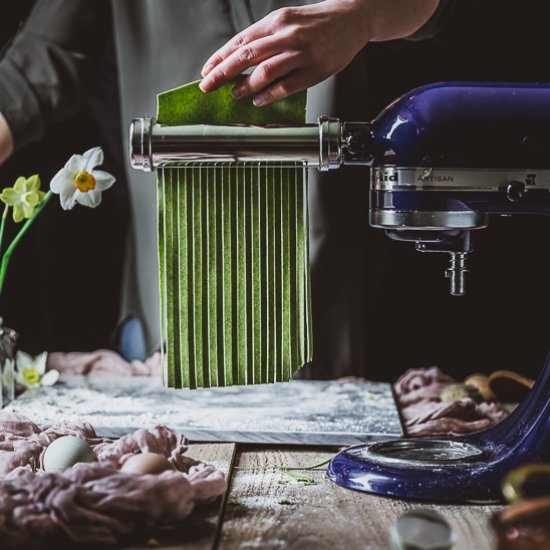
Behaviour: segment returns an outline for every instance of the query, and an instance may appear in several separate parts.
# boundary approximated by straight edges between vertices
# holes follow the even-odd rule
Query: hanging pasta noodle
[[[296,370],[311,360],[311,305],[309,275],[308,248],[307,173],[302,163],[222,163],[210,164],[202,162],[160,168],[158,182],[159,248],[162,316],[162,333],[165,338],[165,384],[171,387],[204,387],[289,381]],[[186,99],[182,92],[189,91],[201,101],[214,101],[217,96],[196,95],[196,86],[192,85],[169,93],[165,106],[170,104],[170,110],[163,109],[163,94],[159,98],[159,124],[196,124],[174,113]],[[227,98],[230,88],[224,88],[218,93],[227,108],[215,122],[248,122],[247,116],[258,117],[259,108],[245,107],[253,113],[245,115],[243,104]],[[204,107],[200,107],[203,113],[203,122],[212,124],[212,114],[204,115]],[[228,104],[238,104],[238,112],[231,114],[227,109]],[[288,119],[290,110],[286,104],[283,108]],[[209,113],[217,113],[211,104]],[[274,116],[266,111],[263,116]]]

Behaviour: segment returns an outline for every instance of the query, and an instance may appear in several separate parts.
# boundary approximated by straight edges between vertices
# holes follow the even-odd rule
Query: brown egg
[[[131,457],[125,462],[121,468],[122,472],[142,475],[147,474],[159,474],[164,471],[173,469],[173,468],[169,461],[162,455],[154,453],[141,453]]]

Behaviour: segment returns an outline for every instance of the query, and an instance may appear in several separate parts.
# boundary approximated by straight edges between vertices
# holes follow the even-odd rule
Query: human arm
[[[0,164],[13,151],[41,138],[47,125],[63,120],[79,109],[87,86],[90,73],[98,54],[104,50],[108,29],[107,24],[110,6],[108,0],[39,0],[35,5],[24,26],[16,35],[0,60]]]
[[[13,150],[13,140],[10,129],[6,120],[0,111],[0,165],[12,154]]]
[[[239,99],[255,93],[254,103],[259,106],[270,103],[316,84],[343,69],[368,42],[392,40],[413,35],[432,17],[438,8],[441,0],[326,0],[312,5],[284,8],[276,10],[238,34],[209,58],[202,71],[203,78],[201,89],[206,92],[212,91],[248,69],[256,67],[233,92]]]

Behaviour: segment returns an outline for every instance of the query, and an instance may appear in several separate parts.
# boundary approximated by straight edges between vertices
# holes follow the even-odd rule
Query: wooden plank
[[[324,449],[246,447],[238,452],[220,538],[220,548],[224,550],[242,548],[319,550],[336,548],[381,550],[389,548],[389,531],[391,526],[403,512],[422,505],[433,509],[445,516],[459,535],[455,550],[485,550],[493,547],[492,537],[486,521],[499,506],[435,505],[413,503],[351,491],[337,486],[326,478],[324,469],[296,472],[312,479],[312,484],[297,481],[275,468],[282,467],[311,466],[328,459],[334,454]]]

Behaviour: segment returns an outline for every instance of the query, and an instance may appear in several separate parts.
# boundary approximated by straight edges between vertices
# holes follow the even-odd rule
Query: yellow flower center
[[[41,376],[37,368],[33,367],[31,367],[23,370],[23,378],[27,384],[32,385],[38,384],[40,382]]]
[[[31,206],[36,206],[39,202],[39,197],[37,192],[33,191],[30,191],[23,194],[22,194],[21,198],[22,202],[23,202]]]
[[[94,189],[96,185],[96,181],[94,177],[89,173],[85,171],[82,171],[76,174],[74,178],[74,182],[76,186],[80,191],[85,193],[89,191]]]

